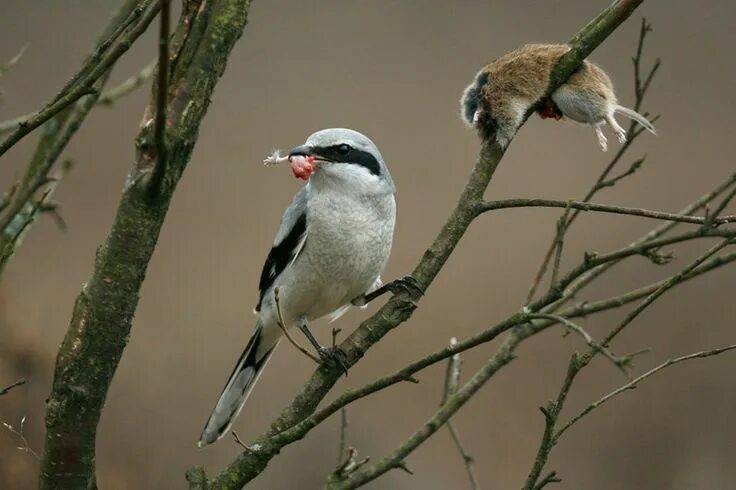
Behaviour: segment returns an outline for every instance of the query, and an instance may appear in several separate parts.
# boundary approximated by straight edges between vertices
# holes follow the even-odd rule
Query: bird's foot
[[[317,349],[317,351],[324,364],[331,366],[339,366],[347,377],[348,372],[347,357],[344,351],[342,351],[338,346],[326,347],[322,346]]]
[[[385,287],[394,295],[406,292],[411,295],[423,296],[425,293],[424,289],[420,286],[419,282],[411,275],[407,275],[403,277],[386,284]]]

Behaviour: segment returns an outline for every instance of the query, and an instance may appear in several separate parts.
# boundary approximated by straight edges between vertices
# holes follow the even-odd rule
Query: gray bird
[[[295,176],[309,181],[296,195],[282,217],[273,245],[264,265],[259,284],[260,296],[255,310],[257,319],[253,334],[238,361],[203,430],[199,443],[200,448],[216,441],[228,432],[281,338],[283,332],[279,326],[274,290],[279,289],[279,306],[286,328],[296,325],[306,336],[322,359],[345,366],[336,350],[321,346],[308,329],[308,323],[327,315],[335,319],[352,305],[361,306],[387,291],[396,292],[396,287],[417,286],[409,277],[381,286],[380,276],[388,259],[392,243],[396,211],[394,183],[378,149],[372,141],[359,132],[340,128],[322,130],[311,135],[304,144],[290,151],[288,158]]]

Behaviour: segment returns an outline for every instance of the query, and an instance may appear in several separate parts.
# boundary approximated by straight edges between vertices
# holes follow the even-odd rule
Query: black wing
[[[306,208],[302,213],[298,216],[292,227],[284,238],[278,243],[273,246],[266,260],[260,277],[259,288],[260,293],[258,304],[255,310],[256,312],[260,311],[261,306],[265,293],[273,284],[275,280],[287,266],[295,259],[299,252],[303,248],[306,237]]]

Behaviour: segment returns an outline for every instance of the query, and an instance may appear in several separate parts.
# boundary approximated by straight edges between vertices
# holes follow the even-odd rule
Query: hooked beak
[[[310,145],[302,145],[293,149],[289,152],[288,157],[292,170],[296,178],[304,180],[308,180],[316,169],[315,158],[312,153],[313,149]]]
[[[302,156],[306,157],[308,156],[312,156],[312,152],[313,148],[309,145],[302,145],[292,149],[287,156],[290,158],[297,156]]]

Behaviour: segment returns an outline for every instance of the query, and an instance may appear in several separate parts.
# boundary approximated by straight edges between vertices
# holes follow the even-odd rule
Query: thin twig
[[[290,334],[287,329],[283,320],[280,304],[280,288],[276,287],[274,290],[274,299],[277,313],[278,321],[278,325],[290,343],[305,355],[320,365],[321,360],[312,354],[306,349],[299,344]]]
[[[0,396],[6,394],[11,390],[16,387],[24,385],[26,382],[25,378],[21,378],[12,384],[0,390]]]
[[[119,84],[102,93],[96,102],[96,105],[108,106],[112,106],[117,100],[130,94],[143,85],[153,76],[157,62],[155,59],[150,64],[145,66],[140,72],[130,77]],[[9,120],[0,121],[0,134],[3,134],[17,128],[17,126],[32,117],[34,113],[28,113]]]
[[[727,246],[736,242],[736,238],[732,237],[723,240],[711,248],[661,285],[660,287],[653,292],[623,319],[605,338],[602,343],[602,346],[607,347],[615,337],[650,305],[662,295],[680,282],[690,273],[711,257]]]
[[[11,425],[5,422],[2,422],[2,425],[8,430],[19,438],[22,442],[22,446],[18,446],[17,449],[24,452],[31,454],[36,460],[40,461],[39,455],[29,445],[24,433],[24,428],[26,419],[26,415],[21,418],[19,430],[17,430]]]
[[[232,430],[231,433],[233,437],[235,442],[240,446],[247,452],[253,452],[253,449],[244,443],[240,438],[236,431]]]
[[[619,388],[604,396],[587,407],[571,419],[555,434],[554,439],[558,440],[564,432],[581,419],[594,410],[616,396],[628,390],[634,389],[643,380],[668,367],[688,360],[711,357],[722,353],[728,351],[736,349],[736,344],[708,351],[703,351],[667,360],[654,368],[639,376]]]
[[[494,201],[485,201],[478,204],[476,208],[479,214],[486,212],[512,208],[535,207],[570,208],[580,211],[591,212],[597,212],[644,217],[659,220],[702,225],[706,224],[706,217],[692,216],[681,214],[650,210],[642,208],[599,204],[582,201],[568,201],[545,199],[518,198]],[[713,224],[718,225],[736,222],[736,215],[718,217],[712,216]]]
[[[588,332],[582,327],[562,316],[553,314],[538,313],[529,315],[529,319],[542,319],[551,320],[563,324],[566,328],[575,332],[582,337],[588,346],[601,353],[614,364],[614,366],[630,379],[630,373],[628,368],[631,360],[629,356],[618,356],[614,354],[607,348],[596,342]]]
[[[538,483],[534,486],[533,490],[540,490],[549,484],[554,483],[558,483],[562,482],[562,479],[558,477],[556,472],[552,471],[547,475]]]
[[[550,281],[553,285],[557,280],[559,274],[562,252],[564,244],[564,239],[567,219],[570,212],[570,203],[569,201],[562,216],[558,220],[555,241],[555,253],[552,272]],[[532,298],[528,296],[526,304],[528,304]]]
[[[458,451],[462,458],[469,479],[471,490],[477,490],[480,488],[474,465],[474,459],[465,448],[461,440],[459,433],[454,425],[452,420],[448,420],[445,424],[449,431]],[[450,357],[448,360],[442,400],[440,406],[444,405],[447,401],[457,390],[459,383],[459,379],[462,368],[462,359],[459,353]],[[457,339],[454,337],[450,339],[449,345],[451,348],[457,346]]]
[[[347,442],[348,418],[347,411],[346,407],[342,407],[340,411],[341,411],[341,418],[340,431],[338,453],[338,466],[342,461],[344,456],[342,455],[346,454]]]
[[[130,94],[145,84],[152,77],[157,65],[157,60],[153,60],[136,74],[128,78],[117,85],[103,92],[97,102],[97,105],[112,106],[117,100]],[[2,130],[2,123],[0,123],[0,133]]]

